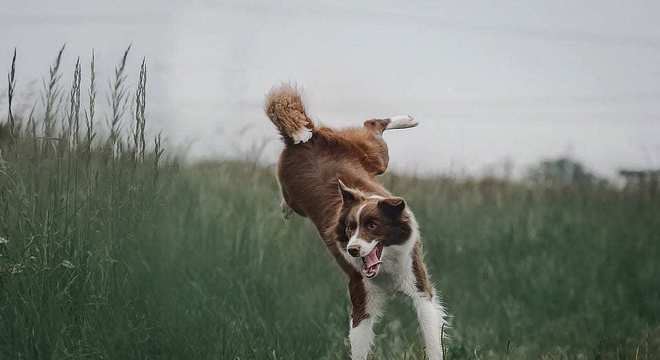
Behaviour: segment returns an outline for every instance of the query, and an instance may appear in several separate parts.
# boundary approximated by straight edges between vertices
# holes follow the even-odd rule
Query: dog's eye
[[[377,224],[374,222],[369,222],[367,225],[367,229],[372,230],[373,230],[377,228]]]

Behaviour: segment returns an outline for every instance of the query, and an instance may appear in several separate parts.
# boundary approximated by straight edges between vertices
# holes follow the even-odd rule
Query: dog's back
[[[330,241],[330,234],[334,229],[341,205],[338,181],[340,179],[347,185],[368,193],[384,196],[390,194],[375,180],[375,176],[381,174],[386,170],[389,161],[387,146],[380,135],[388,124],[382,120],[367,120],[363,127],[336,130],[325,127],[316,127],[305,111],[300,95],[295,88],[285,85],[270,92],[267,97],[266,112],[281,134],[285,147],[279,159],[278,176],[284,200],[298,215],[310,217],[326,241]]]
[[[315,133],[308,143],[286,146],[279,159],[278,176],[285,201],[298,214],[309,217],[323,235],[332,228],[341,206],[338,179],[342,180],[347,185],[365,192],[385,196],[388,192],[373,177],[386,169],[386,160],[381,149],[377,147],[377,143],[362,129],[349,129],[337,131],[326,128],[321,128]]]

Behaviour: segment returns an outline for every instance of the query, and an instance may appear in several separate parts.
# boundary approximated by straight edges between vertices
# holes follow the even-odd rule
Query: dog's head
[[[392,197],[370,196],[347,186],[339,179],[339,190],[343,203],[337,231],[340,247],[351,256],[362,260],[362,274],[369,279],[377,275],[381,265],[384,251],[390,246],[403,244],[410,239],[412,232],[411,214],[407,211],[405,201],[399,197]]]

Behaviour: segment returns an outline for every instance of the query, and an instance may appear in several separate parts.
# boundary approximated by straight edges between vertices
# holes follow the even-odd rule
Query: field
[[[0,359],[347,359],[348,305],[344,277],[330,258],[310,223],[298,217],[283,221],[272,168],[249,162],[221,160],[183,166],[173,153],[163,157],[161,142],[144,135],[145,121],[139,79],[134,111],[121,113],[121,103],[128,100],[122,71],[113,80],[111,120],[124,121],[124,133],[112,124],[107,136],[95,131],[92,102],[80,105],[80,82],[68,95],[53,85],[53,96],[65,96],[64,106],[55,101],[43,116],[8,119],[0,131]],[[448,359],[657,359],[660,355],[660,205],[656,199],[603,186],[553,187],[492,179],[420,178],[390,174],[382,178],[390,189],[406,198],[421,224],[426,256],[434,280],[452,317],[446,348]],[[377,329],[376,359],[424,359],[414,315],[405,299],[393,301]],[[43,91],[49,105],[49,83]]]

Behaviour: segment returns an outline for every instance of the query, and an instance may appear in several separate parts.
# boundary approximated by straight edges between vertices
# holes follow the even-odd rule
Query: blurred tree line
[[[608,180],[596,175],[588,169],[581,163],[576,160],[566,157],[559,157],[561,158],[544,160],[528,169],[526,179],[535,184],[552,187],[561,187],[568,186],[573,187],[602,186],[604,187],[609,185]]]

